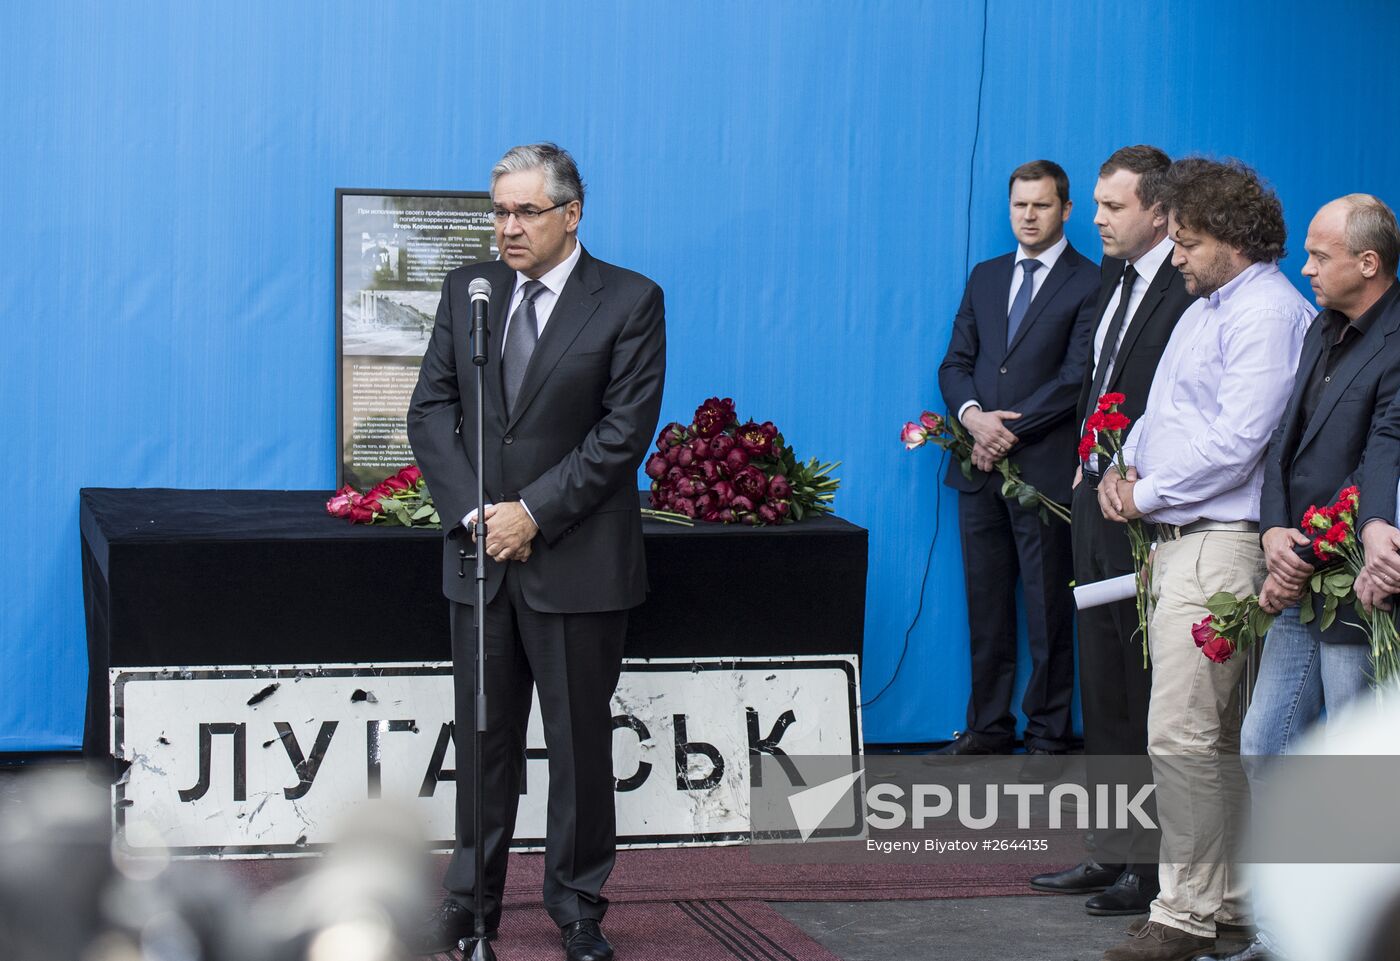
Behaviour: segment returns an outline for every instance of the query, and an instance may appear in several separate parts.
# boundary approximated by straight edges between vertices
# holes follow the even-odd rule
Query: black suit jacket
[[[500,364],[503,336],[516,273],[500,261],[457,267],[446,278],[434,328],[408,412],[408,438],[444,521],[444,594],[458,602],[472,604],[476,600],[472,561],[462,565],[460,551],[472,551],[469,534],[460,521],[476,505],[476,392],[470,348],[469,281],[482,276],[491,282],[489,345],[484,392],[485,489],[488,502],[523,499],[539,527],[528,562],[519,565],[518,575],[525,599],[533,609],[554,614],[628,609],[645,599],[646,577],[636,472],[655,434],[665,374],[664,306],[662,289],[642,275],[596,260],[583,250],[536,345],[512,414],[505,411]],[[487,559],[487,600],[499,590],[505,564]]]
[[[1020,467],[1023,479],[1057,502],[1069,501],[1077,440],[1074,406],[1084,374],[1095,318],[1093,310],[1099,285],[1099,267],[1068,245],[1042,283],[1012,343],[1007,342],[1008,299],[1016,256],[1014,252],[978,264],[971,273],[954,324],[950,345],[939,370],[940,388],[951,415],[967,401],[975,399],[984,410],[1016,410],[1024,416],[1006,425],[1019,439],[1007,455]],[[944,482],[966,493],[979,490],[993,476],[974,468],[971,480],[964,477],[957,463],[951,462]]]
[[[1392,403],[1400,390],[1400,288],[1391,287],[1389,305],[1341,361],[1330,382],[1325,385],[1311,420],[1303,424],[1302,401],[1309,375],[1324,350],[1324,329],[1329,310],[1318,315],[1305,337],[1292,393],[1268,448],[1261,499],[1261,531],[1276,527],[1297,528],[1308,506],[1332,504],[1342,488],[1356,484],[1360,491],[1357,530],[1369,519],[1377,518],[1396,523],[1397,446],[1390,438],[1399,436],[1400,410]],[[1308,626],[1320,640],[1349,643],[1366,643],[1365,633],[1344,622],[1359,620],[1351,609],[1343,608],[1329,630],[1321,632],[1319,616]],[[1298,553],[1312,563],[1315,558],[1309,549]]]
[[[1197,299],[1186,291],[1184,279],[1169,260],[1161,265],[1128,324],[1118,349],[1114,365],[1100,392],[1121,392],[1126,398],[1119,410],[1135,422],[1142,416],[1156,370],[1171,334],[1182,314]],[[1105,256],[1101,266],[1102,278],[1094,313],[1096,330],[1121,279],[1125,261]],[[1076,410],[1076,427],[1081,426],[1099,399],[1090,395],[1094,373],[1093,336],[1091,332],[1089,345],[1090,357],[1085,369]]]

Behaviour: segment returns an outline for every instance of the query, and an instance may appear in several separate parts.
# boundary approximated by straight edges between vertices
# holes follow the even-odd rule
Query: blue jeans
[[[1263,756],[1285,754],[1300,734],[1318,719],[1324,708],[1334,712],[1369,688],[1370,656],[1369,646],[1318,642],[1307,626],[1299,623],[1297,606],[1286,609],[1276,618],[1263,643],[1260,671],[1241,733],[1241,754]]]

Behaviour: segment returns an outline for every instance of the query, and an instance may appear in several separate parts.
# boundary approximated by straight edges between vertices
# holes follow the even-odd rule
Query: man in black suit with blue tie
[[[957,463],[951,463],[944,482],[959,491],[959,517],[971,643],[972,685],[966,728],[941,754],[1010,753],[1017,734],[1011,704],[1016,668],[1015,581],[1020,575],[1026,604],[1032,671],[1021,705],[1027,719],[1024,744],[1031,753],[1062,753],[1068,748],[1074,669],[1071,541],[1068,526],[1003,498],[992,473],[998,460],[1010,456],[1026,482],[1060,503],[1069,503],[1078,435],[1074,415],[1086,365],[1100,280],[1099,266],[1076,252],[1062,232],[1071,211],[1068,177],[1059,165],[1043,159],[1018,166],[1009,179],[1010,219],[1018,250],[975,266],[969,278],[938,379],[945,401],[975,440],[972,477],[965,477]]]

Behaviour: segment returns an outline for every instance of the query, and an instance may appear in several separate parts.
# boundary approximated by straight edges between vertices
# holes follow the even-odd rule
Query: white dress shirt
[[[1050,272],[1068,245],[1067,237],[1062,235],[1058,242],[1035,256],[1030,254],[1019,243],[1013,263],[1012,276],[1008,294],[1007,307],[1008,315],[1023,282],[1025,275],[1024,269],[1021,265],[1022,261],[1030,259],[1037,260],[1042,266],[1031,275],[1032,289],[1032,302],[1041,289]],[[967,400],[958,410],[957,415],[960,421],[968,408],[975,406],[981,409],[980,402],[976,398]]]
[[[537,336],[541,336],[563,289],[579,260],[582,252],[582,245],[575,239],[574,249],[563,261],[537,279],[546,288],[535,296],[534,305],[537,324]],[[517,271],[514,291],[508,306],[506,323],[501,342],[503,346],[510,329],[510,320],[523,299],[523,292],[525,284],[535,279]],[[474,507],[462,520],[463,527],[471,526],[477,513]],[[534,516],[522,499],[521,504],[533,522]]]
[[[1137,275],[1129,295],[1127,319],[1118,333],[1117,342],[1110,357],[1108,370],[1103,379],[1104,384],[1108,382],[1118,350],[1147,291],[1174,249],[1174,245],[1170,237],[1166,237],[1132,264]],[[1121,277],[1097,327],[1093,343],[1093,351],[1090,357],[1093,368],[1090,375],[1092,383],[1097,376],[1098,363],[1108,331],[1121,299]]]
[[[1152,522],[1181,525],[1204,519],[1226,522],[1258,519],[1265,450],[1291,391],[1304,336],[1316,312],[1273,263],[1255,263],[1208,298],[1196,301],[1184,312],[1172,334],[1153,379],[1144,414],[1132,428],[1124,446],[1124,462],[1137,468],[1140,479],[1133,491],[1135,506]]]

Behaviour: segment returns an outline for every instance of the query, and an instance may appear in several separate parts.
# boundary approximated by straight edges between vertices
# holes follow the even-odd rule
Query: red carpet
[[[755,864],[746,846],[621,851],[604,893],[615,904],[701,900],[817,901],[906,900],[1032,894],[1026,879],[1036,873],[1065,865],[949,864],[938,863],[808,864]],[[540,905],[544,856],[537,854],[511,854],[505,897],[507,906]],[[256,888],[268,888],[305,868],[307,861],[293,859],[216,862]],[[446,856],[438,859],[439,870],[445,869]]]
[[[608,911],[604,927],[620,958],[630,961],[837,961],[838,958],[762,902],[748,901],[725,903],[703,900],[689,900],[673,902],[614,904]],[[562,954],[559,932],[544,912],[539,909],[510,911],[503,913],[500,938],[491,944],[500,961],[560,961]],[[459,961],[461,954],[455,950],[437,958]]]

